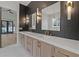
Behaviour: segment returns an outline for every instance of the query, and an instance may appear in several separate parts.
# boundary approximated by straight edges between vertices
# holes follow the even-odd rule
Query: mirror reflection
[[[51,5],[43,9],[42,10],[42,30],[47,30],[60,31],[60,2],[58,2],[56,3]]]

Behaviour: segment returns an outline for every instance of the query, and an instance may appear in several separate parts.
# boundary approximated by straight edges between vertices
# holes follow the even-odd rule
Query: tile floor
[[[0,57],[31,57],[31,55],[19,44],[14,44],[16,45],[11,45],[7,47],[3,48],[0,48]]]

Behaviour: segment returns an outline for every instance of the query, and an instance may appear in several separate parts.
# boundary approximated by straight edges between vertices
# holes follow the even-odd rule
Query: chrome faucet
[[[51,31],[45,31],[45,35],[53,35],[49,32]]]

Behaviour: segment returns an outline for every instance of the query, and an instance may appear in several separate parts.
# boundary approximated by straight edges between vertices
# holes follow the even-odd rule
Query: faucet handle
[[[45,35],[47,35],[47,31],[45,31]]]

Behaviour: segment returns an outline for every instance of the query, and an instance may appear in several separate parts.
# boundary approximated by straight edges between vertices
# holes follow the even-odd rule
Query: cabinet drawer
[[[61,48],[57,48],[56,46],[55,51],[55,57],[79,57],[79,55],[66,50]]]
[[[32,38],[28,37],[27,42],[28,45],[32,45]]]
[[[41,45],[39,41],[36,39],[34,39],[33,42],[33,56],[36,57],[40,57],[40,52],[41,48],[40,44]]]
[[[46,43],[42,42],[41,43],[41,57],[51,57],[52,55],[51,50],[52,52],[51,48],[52,50],[52,46]]]

